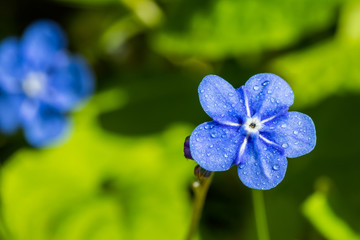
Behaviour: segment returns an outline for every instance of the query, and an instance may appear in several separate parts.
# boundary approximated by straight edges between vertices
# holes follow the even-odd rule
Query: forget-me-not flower
[[[254,75],[244,85],[237,89],[233,88],[227,81],[215,75],[207,75],[200,84],[199,91],[200,102],[205,112],[214,120],[200,125],[190,135],[190,149],[192,158],[203,168],[209,171],[222,171],[227,170],[234,165],[238,165],[238,174],[241,180],[246,186],[256,189],[270,189],[278,185],[284,178],[287,166],[287,158],[294,158],[308,153],[315,147],[316,141],[315,127],[311,117],[298,112],[288,112],[288,108],[293,104],[294,96],[292,89],[283,79],[276,75],[268,73]]]
[[[48,20],[40,20],[28,26],[21,39],[9,37],[0,42],[0,131],[8,135],[14,133],[18,128],[22,128],[28,142],[33,146],[40,147],[54,143],[65,133],[69,126],[69,122],[66,114],[77,106],[93,92],[94,86],[94,80],[93,75],[85,60],[80,56],[70,54],[67,50],[67,40],[63,31],[55,22]]]

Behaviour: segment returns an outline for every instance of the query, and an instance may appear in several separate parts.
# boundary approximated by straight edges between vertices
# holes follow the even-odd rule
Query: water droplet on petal
[[[239,168],[242,169],[244,168],[245,164],[244,163],[240,163]]]
[[[283,144],[282,145],[283,148],[287,148],[288,146],[289,145],[285,143]]]
[[[199,91],[202,93],[205,91],[203,90]]]
[[[273,92],[270,90],[268,90],[267,93],[270,94]]]
[[[210,145],[210,148],[213,148],[214,146],[215,145]]]
[[[281,127],[284,128],[288,125],[285,124],[282,124]]]
[[[196,141],[200,142],[201,141],[200,138],[196,138]]]
[[[295,130],[294,133],[296,136],[298,133],[298,131]]]
[[[224,157],[227,158],[229,156],[226,154],[224,154]]]
[[[259,86],[255,86],[252,88],[256,91],[259,90]]]
[[[214,138],[216,138],[216,134],[215,133],[211,133],[211,137]]]
[[[278,171],[280,168],[280,166],[276,164],[271,168],[275,171]]]
[[[210,156],[212,154],[208,153],[207,152],[207,156]]]
[[[265,81],[261,84],[264,86],[268,85],[269,83],[269,81]]]
[[[228,94],[230,97],[234,95],[233,93],[230,93]]]

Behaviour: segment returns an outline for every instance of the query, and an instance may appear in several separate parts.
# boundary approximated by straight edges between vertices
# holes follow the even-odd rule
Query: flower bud
[[[189,142],[190,140],[190,136],[187,136],[184,143],[184,154],[185,158],[190,159],[194,160],[193,159],[191,155]]]
[[[204,169],[198,165],[194,168],[194,174],[199,180],[203,179],[208,178],[211,176],[212,172]]]

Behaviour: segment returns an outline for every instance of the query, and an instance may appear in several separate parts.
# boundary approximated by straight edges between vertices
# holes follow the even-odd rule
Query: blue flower
[[[204,110],[213,120],[199,125],[192,133],[190,137],[190,149],[192,158],[203,168],[209,171],[224,171],[237,164],[239,178],[246,186],[256,189],[270,189],[278,185],[284,178],[287,166],[287,158],[294,158],[309,153],[316,145],[316,135],[314,123],[310,117],[298,112],[288,112],[288,108],[293,104],[294,96],[292,89],[283,79],[276,75],[268,73],[253,75],[244,86],[236,89],[223,79],[215,75],[207,75],[198,86],[200,102]]]
[[[91,95],[94,89],[94,80],[93,75],[85,60],[80,56],[70,54],[67,50],[67,39],[60,27],[54,22],[47,20],[40,20],[29,26],[20,40],[14,37],[9,37],[0,42],[0,131],[8,135],[13,134],[17,129],[22,128],[28,142],[35,147],[42,147],[58,141],[67,131],[69,127],[69,121],[66,115]]]

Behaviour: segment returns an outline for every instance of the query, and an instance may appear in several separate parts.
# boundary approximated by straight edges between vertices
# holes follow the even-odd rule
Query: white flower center
[[[245,130],[249,133],[258,133],[259,131],[262,127],[263,126],[261,122],[258,118],[254,117],[255,118],[248,118],[245,123],[244,126]]]
[[[40,72],[32,72],[28,73],[22,83],[22,87],[25,94],[30,97],[33,97],[40,94],[43,90],[45,88],[46,80],[46,76],[44,73]]]

